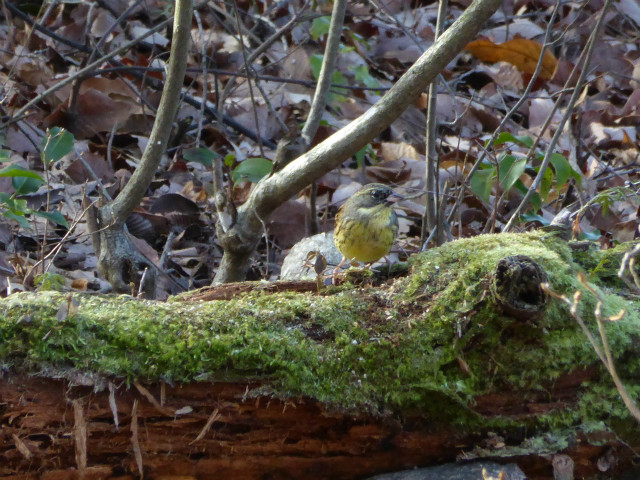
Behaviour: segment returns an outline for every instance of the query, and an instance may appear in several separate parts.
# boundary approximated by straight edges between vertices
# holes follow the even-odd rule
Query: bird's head
[[[389,186],[377,183],[373,183],[365,186],[357,192],[354,195],[348,202],[358,207],[368,208],[383,204],[391,204],[388,200],[389,197],[395,193],[393,191]]]

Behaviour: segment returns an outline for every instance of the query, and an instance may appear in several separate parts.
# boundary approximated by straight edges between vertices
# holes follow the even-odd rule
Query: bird
[[[365,185],[340,207],[336,216],[336,223],[334,233],[334,243],[336,247],[343,256],[343,260],[336,270],[340,268],[345,261],[353,261],[371,264],[388,254],[396,238],[398,230],[398,219],[388,199],[392,195],[397,196],[389,186],[377,183]]]

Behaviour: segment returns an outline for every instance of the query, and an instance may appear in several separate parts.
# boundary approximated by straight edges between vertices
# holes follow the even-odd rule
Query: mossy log
[[[305,292],[257,283],[224,288],[226,300],[201,300],[216,297],[215,291],[196,292],[161,303],[118,296],[49,293],[19,294],[0,300],[0,476],[11,479],[134,478],[208,478],[357,479],[384,472],[477,457],[516,460],[530,478],[552,478],[550,455],[561,451],[573,457],[578,477],[604,470],[613,475],[629,469],[636,448],[640,447],[640,426],[628,413],[611,379],[566,306],[545,296],[537,284],[545,278],[553,291],[570,296],[581,290],[583,297],[579,312],[597,337],[594,294],[577,280],[582,270],[603,302],[604,316],[626,311],[624,318],[605,326],[620,378],[636,401],[640,390],[640,317],[638,303],[613,274],[625,250],[576,252],[567,243],[542,233],[489,235],[457,241],[411,258],[408,274],[377,286],[374,280]],[[526,315],[515,313],[523,305]]]

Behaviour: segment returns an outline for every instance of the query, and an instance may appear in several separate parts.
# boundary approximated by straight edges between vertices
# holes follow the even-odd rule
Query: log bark
[[[0,477],[12,479],[140,478],[217,478],[256,479],[260,478],[359,479],[380,473],[467,459],[488,458],[517,464],[533,479],[552,479],[552,455],[561,452],[575,461],[577,478],[604,471],[613,479],[632,468],[633,449],[640,447],[640,427],[628,414],[609,377],[568,312],[557,302],[551,302],[539,315],[526,319],[513,317],[492,295],[497,277],[505,280],[505,258],[529,269],[534,261],[555,289],[570,296],[580,283],[573,280],[577,271],[586,269],[594,286],[602,291],[605,311],[628,305],[628,316],[606,328],[622,381],[632,388],[638,382],[638,306],[627,301],[619,283],[607,293],[607,284],[615,283],[603,264],[615,265],[624,252],[589,251],[582,264],[564,242],[534,234],[486,236],[455,242],[416,257],[407,276],[387,283],[368,279],[369,284],[326,289],[302,293],[296,283],[260,288],[251,283],[210,297],[231,299],[202,301],[209,293],[200,292],[165,303],[138,300],[125,296],[95,296],[72,294],[22,294],[0,300],[0,428]],[[527,278],[522,298],[539,303]],[[585,293],[584,319],[592,306]]]
[[[463,433],[453,425],[443,426],[423,417],[389,418],[339,412],[309,398],[274,399],[267,396],[248,397],[246,393],[260,385],[255,382],[192,383],[176,386],[157,384],[118,389],[113,397],[119,424],[117,428],[107,389],[95,393],[92,386],[79,386],[68,380],[19,376],[0,380],[3,425],[0,446],[0,475],[6,479],[46,478],[77,480],[84,472],[85,478],[118,478],[135,476],[138,470],[134,453],[130,423],[134,400],[138,401],[137,414],[138,438],[145,478],[258,479],[269,478],[300,479],[355,479],[381,473],[452,461],[482,444],[497,457],[501,456],[500,441],[514,441],[496,436]],[[594,370],[568,375],[557,383],[551,395],[539,395],[523,404],[520,400],[523,392],[505,392],[478,397],[476,411],[486,417],[517,416],[523,419],[573,403],[582,383],[594,376]],[[578,466],[577,477],[598,473],[597,461],[616,448],[617,472],[623,471],[633,462],[633,452],[612,436],[598,436],[598,447],[586,436],[566,451]],[[552,478],[551,461],[540,454],[523,454],[507,459],[517,463],[533,479]],[[78,468],[76,450],[77,444],[85,444],[88,460],[86,469]],[[74,418],[74,401],[82,405],[85,428],[81,429]]]

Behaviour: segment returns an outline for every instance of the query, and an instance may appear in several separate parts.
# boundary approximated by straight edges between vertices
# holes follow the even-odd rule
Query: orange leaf
[[[622,140],[623,145],[635,146],[635,142],[631,139],[626,130],[622,129],[623,135],[623,142]]]
[[[542,50],[542,46],[535,41],[522,38],[517,38],[500,44],[495,44],[489,40],[483,39],[477,40],[469,43],[466,48],[472,55],[481,60],[487,62],[493,62],[504,61],[512,64],[523,72],[531,74],[535,72],[536,66]],[[544,56],[540,73],[540,78],[546,80],[552,77],[557,65],[557,61],[554,55],[547,49]]]

